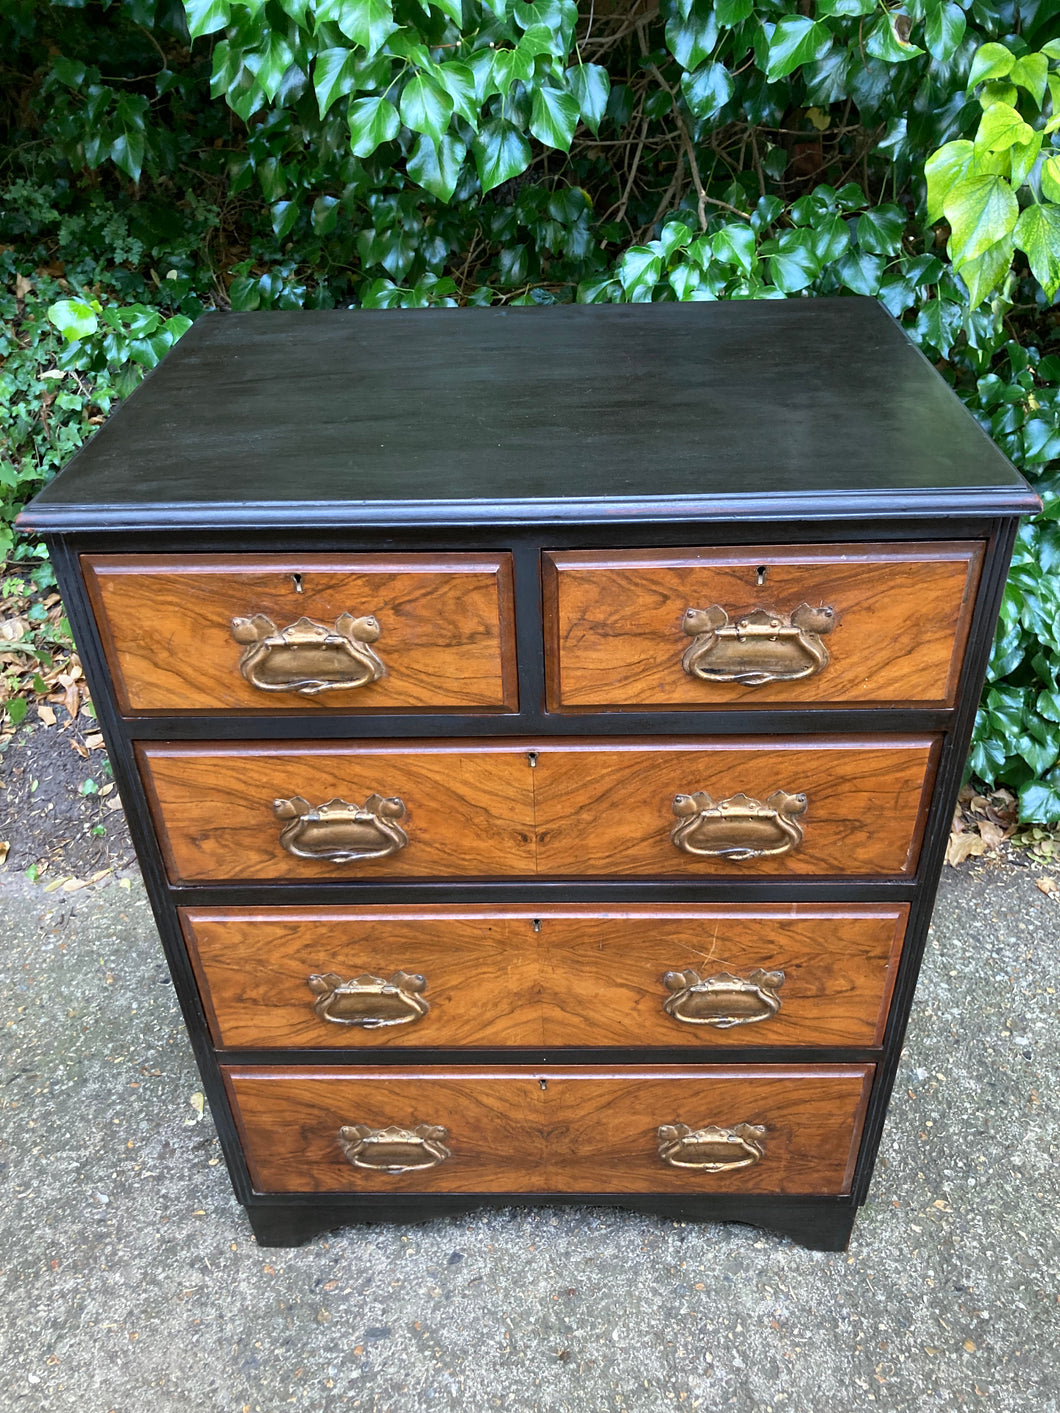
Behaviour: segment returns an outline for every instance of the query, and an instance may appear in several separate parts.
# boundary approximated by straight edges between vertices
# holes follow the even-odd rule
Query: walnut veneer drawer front
[[[308,554],[283,559],[264,555],[218,556],[84,555],[82,565],[122,710],[127,713],[235,711],[296,712],[404,712],[442,709],[513,711],[517,709],[510,555],[480,556],[470,554],[328,556]]]
[[[908,913],[908,905],[730,905],[719,907],[540,907],[181,909],[181,921],[215,1043],[228,1048],[610,1046],[730,1048],[734,1046],[879,1046]]]
[[[270,1070],[223,1066],[255,1188],[263,1192],[501,1192],[842,1194],[848,1190],[873,1067],[629,1068],[602,1070],[439,1068],[413,1072],[389,1069],[305,1068]]]
[[[137,749],[171,878],[183,880],[444,877],[469,877],[534,873],[533,777],[524,747],[404,742],[358,746],[260,742],[228,745],[140,745]]]
[[[915,870],[939,738],[808,738],[715,738],[652,742],[624,740],[540,749],[534,774],[538,873],[563,876],[762,877],[876,876],[909,874]]]
[[[543,560],[550,709],[751,707],[801,704],[946,706],[953,703],[984,549],[978,541],[896,545],[860,544],[550,553]]]
[[[671,742],[499,743],[276,744],[141,744],[136,746],[171,879],[183,881],[385,877],[450,878],[530,875],[629,877],[902,875],[914,871],[938,739],[879,737],[854,740],[839,738],[718,738]]]

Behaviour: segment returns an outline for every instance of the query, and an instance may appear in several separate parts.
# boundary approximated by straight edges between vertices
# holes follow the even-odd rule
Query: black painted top
[[[1021,513],[1038,506],[1032,491],[886,312],[873,299],[842,299],[396,311],[308,311],[205,315],[20,518],[21,527],[47,531],[119,528],[406,525],[708,518],[742,520]]]

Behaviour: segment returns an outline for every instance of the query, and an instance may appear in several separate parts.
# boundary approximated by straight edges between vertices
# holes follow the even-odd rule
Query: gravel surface
[[[1036,870],[997,864],[947,871],[876,1179],[846,1254],[815,1253],[747,1227],[686,1224],[592,1208],[512,1209],[416,1226],[349,1229],[293,1250],[259,1249],[231,1192],[210,1119],[196,1110],[199,1085],[145,897],[135,877],[50,895],[11,871],[4,877],[5,941],[0,961],[5,1037],[0,1142],[6,1213],[0,1236],[4,1363],[0,1371],[0,1410],[94,1413],[278,1413],[279,1409],[510,1410],[545,1413],[709,1409],[807,1413],[981,1409],[996,1413],[1060,1410],[1060,1241],[1057,1236],[1059,903],[1036,887]]]

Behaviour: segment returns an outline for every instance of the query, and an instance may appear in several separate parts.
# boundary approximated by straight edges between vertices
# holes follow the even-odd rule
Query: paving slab
[[[1000,863],[946,871],[873,1190],[845,1254],[811,1252],[746,1226],[683,1223],[595,1208],[512,1209],[414,1225],[349,1228],[291,1250],[259,1249],[229,1186],[144,892],[135,876],[69,892],[2,875],[0,1165],[5,1210],[0,1235],[0,1410],[22,1413],[278,1413],[282,1410],[513,1410],[517,1413],[637,1413],[679,1409],[845,1413],[980,1409],[996,1413],[1060,1411],[1060,1241],[1056,1211],[1060,1146],[1060,903],[1037,887],[1042,871]]]

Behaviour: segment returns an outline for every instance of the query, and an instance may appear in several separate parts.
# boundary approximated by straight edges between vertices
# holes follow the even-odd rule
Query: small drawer
[[[549,707],[552,711],[679,709],[800,705],[946,707],[953,705],[984,551],[980,542],[784,546],[548,553],[543,560]]]
[[[533,774],[526,749],[515,744],[405,742],[320,744],[263,742],[215,744],[137,744],[136,751],[170,878],[174,881],[231,881],[480,877],[534,873]]]
[[[230,1048],[310,1048],[695,1047],[710,1050],[752,1046],[880,1046],[909,906],[779,904],[604,908],[598,906],[180,909],[181,922],[215,1044]]]
[[[690,878],[793,878],[909,876],[915,871],[937,762],[939,737],[879,737],[721,737],[663,741],[624,738],[540,748],[534,773],[538,874],[555,876]]]
[[[255,1189],[262,1192],[401,1192],[842,1194],[849,1190],[873,1066],[755,1067],[471,1068],[416,1070],[347,1067],[270,1069],[222,1066]]]
[[[243,712],[327,712],[517,711],[510,555],[296,556],[108,555],[82,556],[82,566],[122,713]]]

